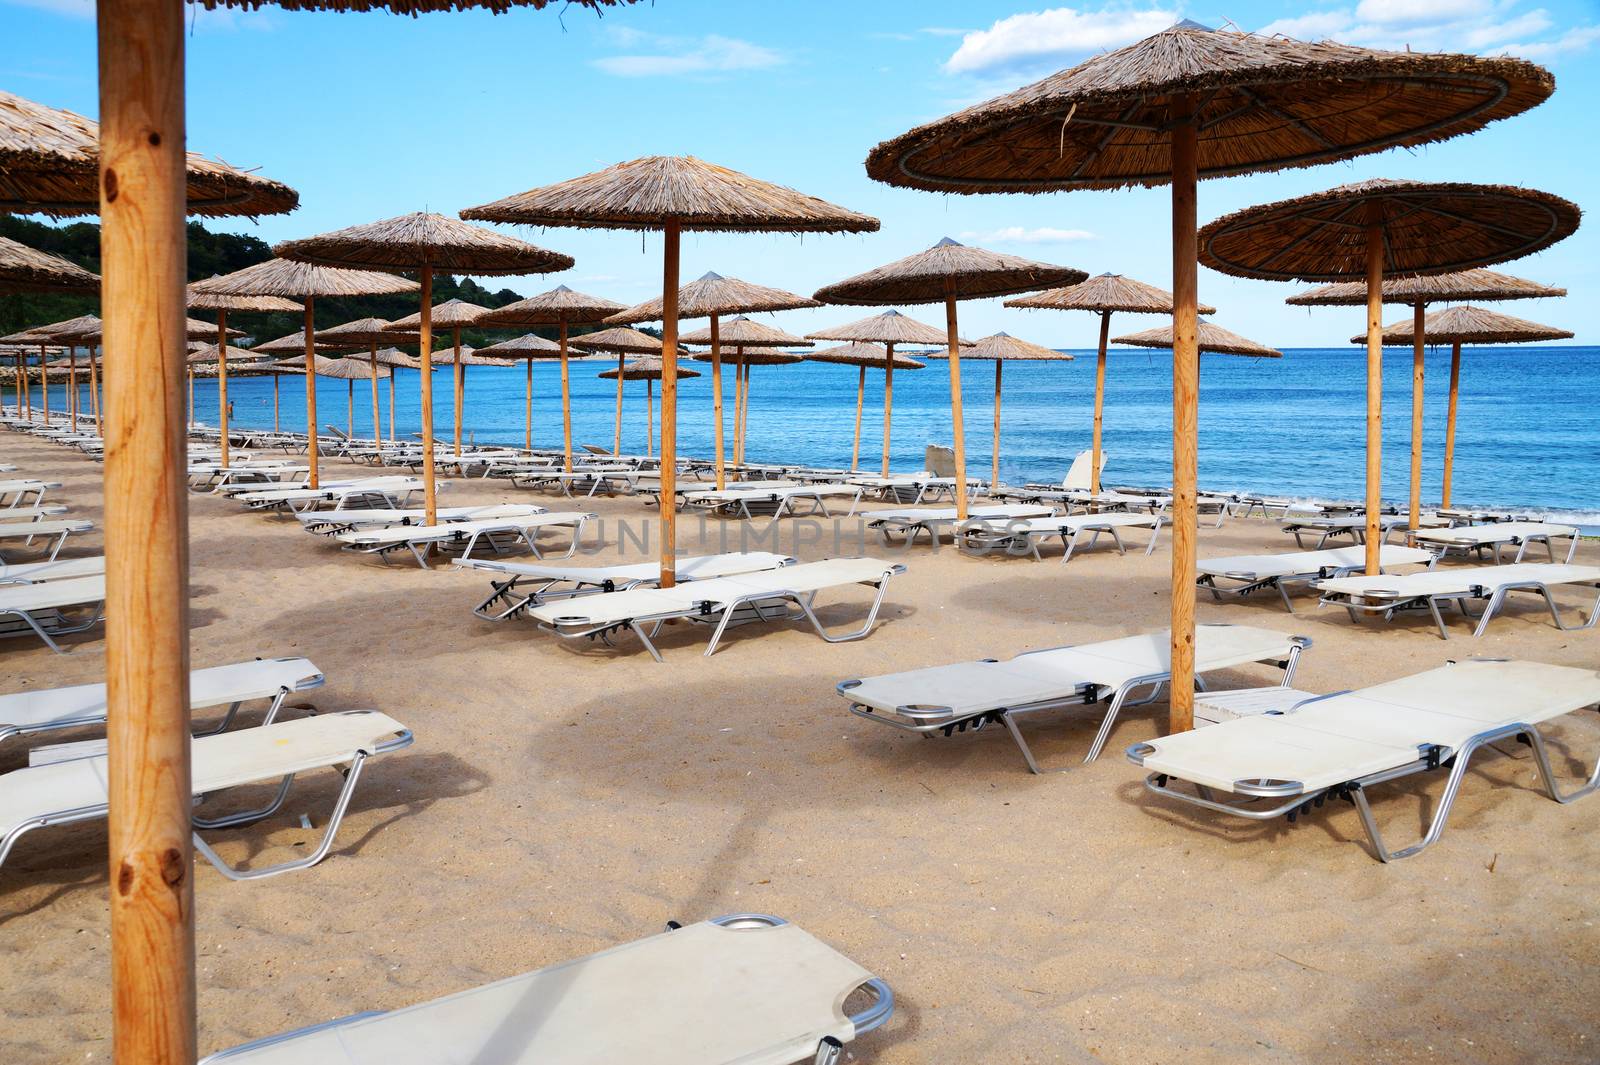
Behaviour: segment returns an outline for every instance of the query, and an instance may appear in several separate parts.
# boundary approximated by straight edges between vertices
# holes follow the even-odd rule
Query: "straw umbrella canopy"
[[[457,298],[433,306],[431,310],[431,328],[450,330],[455,357],[452,361],[453,369],[454,424],[453,429],[454,452],[458,456],[461,452],[464,388],[464,373],[462,369],[460,333],[463,327],[472,325],[489,309]],[[422,327],[422,318],[419,312],[396,320],[392,325],[416,331]],[[437,364],[443,360],[435,358],[433,362]]]
[[[967,505],[964,427],[960,378],[960,341],[957,318],[958,300],[1008,295],[1080,282],[1089,276],[1082,270],[1031,261],[1020,257],[963,245],[947,237],[928,249],[820,289],[816,298],[833,303],[866,304],[913,304],[942,302],[945,306],[955,474],[960,489],[956,494],[957,519],[966,520]]]
[[[1239,211],[1211,222],[1199,232],[1201,261],[1221,272],[1258,279],[1336,281],[1365,277],[1367,313],[1367,372],[1366,571],[1370,576],[1379,572],[1381,486],[1382,290],[1385,273],[1442,274],[1518,258],[1548,247],[1576,231],[1582,214],[1575,204],[1547,193],[1508,186],[1375,179]],[[1410,528],[1416,529],[1420,520],[1420,445],[1423,360],[1423,304],[1416,303],[1414,317],[1418,326],[1413,359],[1413,459],[1410,501]]]
[[[702,342],[711,345],[712,384],[715,448],[716,484],[719,491],[726,486],[724,455],[722,368],[721,349],[727,338],[721,337],[720,318],[724,315],[806,308],[820,306],[818,301],[787,291],[754,284],[708,271],[703,276],[680,289],[677,294],[677,316],[679,320],[706,317],[710,320]],[[611,316],[607,322],[626,323],[661,320],[664,313],[663,300],[658,297]],[[748,368],[740,367],[736,381],[735,461],[742,461],[742,415]]]
[[[191,287],[191,293],[209,296],[272,296],[303,301],[304,321],[301,337],[304,357],[309,358],[314,352],[315,339],[314,306],[316,298],[405,293],[418,290],[416,283],[390,274],[372,271],[334,268],[278,258],[259,263],[227,275],[196,282]],[[307,449],[310,487],[319,486],[319,453],[316,414],[315,375],[306,375],[306,399]]]
[[[1282,352],[1246,338],[1208,321],[1197,322],[1198,349],[1202,353],[1208,353],[1267,358],[1281,358]],[[1173,341],[1172,326],[1164,326],[1111,338],[1111,344],[1164,349],[1171,349]]]
[[[1421,335],[1433,343],[1450,343],[1452,350],[1451,376],[1442,478],[1442,506],[1450,507],[1452,494],[1454,446],[1456,435],[1462,345],[1510,344],[1573,338],[1573,332],[1465,304],[1434,312],[1425,316]],[[1415,321],[1411,319],[1386,327],[1382,334],[1385,346],[1415,345],[1418,333]],[[1564,290],[1550,289],[1550,294],[1564,294]],[[1366,337],[1353,337],[1351,342],[1362,342]]]
[[[1415,333],[1416,320],[1428,304],[1442,302],[1501,300],[1566,296],[1566,290],[1481,268],[1476,268],[1444,274],[1386,277],[1381,290],[1383,303],[1404,303],[1413,307],[1413,323],[1408,335]],[[1286,304],[1302,306],[1354,306],[1367,304],[1366,281],[1330,283],[1287,298]],[[1413,337],[1413,368],[1412,497],[1414,509],[1420,506],[1422,403],[1422,368],[1420,352],[1427,335],[1424,329],[1420,339]],[[1453,345],[1443,486],[1442,506],[1449,507],[1460,368],[1460,343]]]
[[[678,340],[679,245],[682,231],[803,232],[870,232],[879,229],[878,220],[787,188],[691,157],[652,156],[621,163],[595,173],[529,191],[461,212],[464,218],[520,224],[663,231],[663,296],[661,310],[666,371],[662,379],[663,411],[662,486],[664,499],[672,499],[676,474],[676,359]],[[662,507],[662,587],[671,587],[675,580],[675,510]]]
[[[1096,371],[1096,387],[1092,427],[1091,491],[1099,493],[1103,448],[1103,420],[1107,359],[1107,347],[1112,313],[1119,312],[1172,315],[1174,298],[1171,293],[1152,285],[1120,275],[1104,273],[1072,286],[1035,293],[1005,301],[1004,306],[1017,308],[1092,311],[1100,316]],[[1197,314],[1214,314],[1214,308],[1197,304]]]
[[[665,371],[662,359],[658,356],[644,356],[613,369],[603,371],[596,375],[603,379],[615,379],[618,383],[619,404],[624,381],[641,380],[646,381],[647,417],[646,455],[651,454],[655,435],[653,411],[653,388],[655,382],[663,379]],[[687,367],[682,367],[677,370],[679,378],[692,378],[702,376],[699,372]],[[620,454],[620,404],[618,410],[618,444],[616,449]]]
[[[525,450],[532,451],[532,404],[533,362],[537,359],[560,359],[564,361],[565,349],[563,345],[546,339],[534,333],[528,333],[515,338],[477,349],[479,355],[497,356],[506,361],[523,360],[525,367]],[[564,409],[567,398],[564,391],[563,398]]]
[[[1073,361],[1073,356],[999,332],[974,342],[961,353],[962,358],[993,361],[995,376],[994,384],[993,439],[991,483],[999,484],[1002,395],[1002,366],[1007,361]],[[928,353],[933,358],[948,358],[947,353]]]
[[[378,381],[384,378],[389,381],[390,418],[389,423],[389,439],[395,439],[394,410],[394,378],[392,374],[379,374],[379,344],[393,342],[414,342],[417,338],[416,331],[399,328],[394,324],[379,318],[363,318],[317,331],[315,335],[315,346],[336,350],[356,351],[363,346],[367,346],[374,437],[382,437],[378,396]]]
[[[37,328],[29,328],[5,337],[0,337],[0,345],[8,346],[6,353],[14,355],[16,364],[14,379],[19,394],[18,403],[22,405],[25,419],[32,420],[31,396],[31,386],[25,360],[36,347],[42,362],[52,350],[58,353],[64,350],[61,346],[53,344],[47,336],[38,332]],[[45,379],[41,376],[42,387],[46,387],[43,383]]]
[[[70,292],[93,293],[99,291],[99,277],[66,259],[35,249],[6,237],[0,237],[0,293]]]
[[[789,365],[803,361],[801,355],[773,349],[784,346],[811,347],[811,342],[741,316],[726,323],[718,330],[720,346],[732,346],[733,352],[726,361],[718,350],[694,355],[695,361],[711,363],[714,371],[713,380],[718,382],[721,363],[731,361],[736,373],[733,462],[741,465],[745,460],[745,445],[749,421],[749,402],[751,391],[751,367],[759,365]],[[685,343],[705,344],[712,331],[710,328],[682,336]],[[721,403],[718,395],[716,422],[719,436],[721,425]],[[722,472],[720,439],[718,445],[719,477]]]
[[[806,339],[843,341],[881,345],[881,365],[885,371],[883,425],[883,477],[890,476],[890,458],[893,382],[893,372],[899,365],[895,359],[895,347],[899,344],[938,344],[946,342],[947,334],[892,309],[876,315],[840,326],[808,333]],[[858,376],[858,412],[852,469],[859,457],[860,412],[864,394],[865,366]]]
[[[294,301],[274,296],[252,295],[246,296],[211,294],[190,290],[187,295],[190,310],[214,310],[217,314],[217,344],[223,344],[228,333],[226,314],[230,311],[259,313],[290,312],[301,310],[301,305]],[[218,361],[218,388],[220,443],[220,462],[225,469],[229,463],[229,416],[227,394],[228,367],[226,359]]]
[[[572,338],[571,346],[593,353],[613,353],[617,355],[617,369],[619,373],[624,367],[624,356],[632,354],[659,355],[663,349],[661,340],[637,330],[625,327],[615,327]],[[618,374],[615,402],[614,440],[613,455],[621,454],[621,437],[623,386],[624,378]]]
[[[376,420],[376,380],[393,378],[389,367],[352,357],[332,359],[316,353],[314,365],[316,376],[347,381],[347,436],[355,436],[353,391],[356,380],[370,380],[374,382],[374,436],[378,435],[378,424]],[[304,354],[272,364],[270,368],[271,372],[304,374],[306,360]]]
[[[477,323],[480,327],[519,327],[556,326],[558,330],[558,357],[560,361],[561,396],[563,427],[563,469],[570,473],[572,468],[572,443],[568,337],[570,325],[595,323],[625,307],[618,302],[577,292],[562,284],[547,292],[491,310],[480,317]],[[527,364],[525,419],[525,447],[531,450],[532,361]]]
[[[1337,161],[1396,147],[1446,140],[1535,107],[1555,90],[1551,73],[1524,60],[1377,50],[1210,29],[1188,20],[1124,48],[1105,53],[1023,88],[919,127],[875,147],[867,159],[868,175],[887,183],[936,191],[1004,193],[1170,185],[1173,209],[1174,375],[1174,477],[1170,728],[1181,732],[1192,726],[1197,507],[1196,185],[1199,178],[1251,173]]]
[[[279,244],[274,252],[287,258],[333,266],[418,271],[421,286],[418,324],[421,363],[432,365],[432,281],[435,270],[453,274],[488,276],[532,274],[568,269],[575,263],[571,257],[441,215],[418,212]],[[425,525],[436,523],[436,501],[431,373],[420,374]]]
[[[50,344],[60,344],[70,349],[81,343],[88,343],[83,338],[93,333],[97,339],[101,328],[101,320],[95,315],[85,315],[70,319],[30,328],[7,339],[36,344],[39,348],[41,364],[45,361],[46,346]],[[48,422],[50,418],[50,401],[48,377],[41,365],[40,380],[43,418]],[[28,415],[31,419],[31,388],[28,392]]]

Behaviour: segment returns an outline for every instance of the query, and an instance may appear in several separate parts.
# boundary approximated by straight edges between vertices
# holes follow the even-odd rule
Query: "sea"
[[[1452,504],[1539,514],[1588,526],[1600,526],[1600,348],[1576,346],[1464,348]],[[1199,425],[1200,484],[1204,490],[1257,492],[1318,500],[1357,500],[1364,490],[1366,357],[1363,349],[1285,349],[1281,360],[1202,355]],[[1000,472],[1006,482],[1059,481],[1077,452],[1091,446],[1095,352],[1072,349],[1072,362],[1010,362],[1004,366]],[[857,370],[844,365],[803,364],[753,367],[746,459],[840,467],[849,463],[855,422]],[[1171,483],[1171,354],[1164,350],[1114,349],[1109,353],[1104,420],[1105,482],[1118,485],[1163,486]],[[925,369],[895,373],[890,461],[896,471],[923,469],[925,445],[952,440],[948,367],[930,360]],[[466,369],[463,438],[479,444],[522,444],[525,370],[520,366]],[[1411,424],[1411,352],[1392,349],[1384,359],[1383,495],[1387,501],[1407,499]],[[570,362],[574,442],[612,445],[616,383],[596,377],[615,361],[587,359]],[[1448,347],[1427,351],[1423,429],[1423,500],[1440,500],[1450,358]],[[969,474],[988,476],[993,451],[994,363],[966,360],[962,372]],[[679,381],[679,453],[708,456],[713,450],[710,366],[687,362],[703,376]],[[319,421],[372,435],[369,382],[345,382],[319,379]],[[559,365],[536,359],[533,378],[534,446],[561,446]],[[230,378],[234,424],[265,429],[273,425],[272,379]],[[883,373],[869,369],[861,431],[861,469],[881,469]],[[646,450],[646,390],[644,382],[626,382],[623,412],[623,451]],[[400,369],[396,378],[396,428],[404,436],[420,430],[419,373]],[[287,376],[279,381],[283,428],[304,429],[304,384]],[[436,434],[448,440],[454,419],[449,370],[435,375]],[[217,422],[217,381],[196,379],[195,416],[206,424]],[[732,371],[724,373],[725,415],[731,438]],[[388,382],[379,383],[382,429],[388,430]],[[659,432],[659,394],[653,420]]]

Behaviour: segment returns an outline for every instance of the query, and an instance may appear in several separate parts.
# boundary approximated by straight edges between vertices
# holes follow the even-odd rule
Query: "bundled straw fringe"
[[[480,227],[438,214],[418,212],[278,244],[273,253],[287,259],[338,267],[384,270],[418,270],[425,267],[456,274],[493,275],[527,274],[566,270],[575,264],[571,257]]]
[[[1207,321],[1198,321],[1197,326],[1199,352],[1270,358],[1282,357],[1281,352],[1248,339]],[[1169,325],[1111,338],[1111,344],[1168,349],[1172,349],[1173,327]]]
[[[1567,290],[1480,268],[1437,275],[1385,277],[1382,287],[1382,302],[1410,304],[1468,300],[1501,300],[1566,296]],[[1366,284],[1363,280],[1324,285],[1287,298],[1285,303],[1302,306],[1357,306],[1366,304]]]
[[[611,314],[623,310],[625,305],[618,302],[577,292],[562,284],[547,292],[488,311],[478,321],[478,326],[517,326],[522,327],[599,322]]]
[[[946,332],[902,315],[898,311],[890,310],[874,316],[829,329],[821,330],[806,334],[808,339],[823,340],[858,341],[886,344],[944,344],[948,341]]]
[[[679,319],[694,319],[703,317],[817,307],[821,305],[817,300],[786,291],[754,284],[712,273],[708,273],[679,290],[677,312]],[[663,300],[657,297],[607,317],[605,322],[623,324],[662,320]]]
[[[0,237],[0,293],[67,292],[98,292],[100,277],[67,260],[33,248],[5,237]]]
[[[1478,344],[1519,343],[1573,338],[1574,332],[1472,306],[1458,306],[1426,314],[1424,322],[1424,337],[1426,342],[1439,344],[1450,343]],[[1402,321],[1385,327],[1382,338],[1384,345],[1410,345],[1414,343],[1413,319],[1408,317]],[[1350,339],[1352,343],[1365,343],[1367,337],[1363,334]]]
[[[936,303],[952,295],[959,299],[991,297],[1079,283],[1089,276],[1082,270],[1037,262],[1016,256],[966,246],[947,238],[930,248],[817,290],[816,298],[829,303],[867,305]]]
[[[1172,314],[1173,298],[1170,292],[1124,276],[1105,273],[1068,287],[1051,289],[1005,301],[1005,307],[1163,314]],[[1197,309],[1200,314],[1215,314],[1215,308],[1201,304]]]

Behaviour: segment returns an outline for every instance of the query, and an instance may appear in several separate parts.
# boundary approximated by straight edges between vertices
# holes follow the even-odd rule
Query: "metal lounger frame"
[[[1544,543],[1549,561],[1555,562],[1553,539],[1563,537],[1569,539],[1569,549],[1562,562],[1570,565],[1582,536],[1581,532],[1575,530],[1570,533],[1541,533],[1524,536],[1514,536],[1505,540],[1482,544],[1452,543],[1424,538],[1422,542],[1442,557],[1454,551],[1470,557],[1482,558],[1485,552],[1492,552],[1495,564],[1503,564],[1503,548],[1510,547],[1518,548],[1511,564],[1522,562],[1529,547],[1536,543]]]
[[[1580,631],[1593,627],[1600,616],[1600,582],[1564,582],[1562,586],[1587,584],[1596,589],[1597,594],[1586,621],[1569,624],[1563,621],[1548,585],[1540,580],[1501,584],[1492,593],[1481,584],[1459,592],[1421,594],[1393,599],[1379,603],[1362,603],[1348,593],[1324,592],[1318,605],[1336,606],[1346,610],[1353,623],[1358,623],[1362,614],[1382,614],[1385,620],[1392,620],[1400,611],[1427,609],[1431,615],[1441,639],[1449,640],[1449,633],[1438,605],[1442,602],[1453,602],[1464,616],[1478,621],[1473,636],[1482,636],[1489,622],[1501,608],[1508,593],[1527,592],[1542,597],[1556,627],[1564,631]],[[1470,599],[1487,599],[1487,604],[1476,618],[1468,609],[1465,602]]]
[[[67,608],[53,607],[39,612],[12,608],[0,608],[0,638],[32,634],[38,636],[54,653],[66,655],[72,652],[59,646],[52,636],[70,635],[88,630],[104,621],[104,599],[92,606],[88,620],[76,621],[69,618]]]
[[[1097,527],[1092,524],[1078,526],[1069,536],[1063,527],[1052,530],[1035,530],[1024,533],[1012,533],[1003,529],[994,531],[978,528],[967,530],[957,542],[962,549],[972,551],[987,547],[1003,547],[1009,554],[1022,554],[1016,547],[1020,545],[1030,551],[1035,561],[1043,561],[1039,548],[1040,541],[1059,536],[1064,544],[1063,564],[1070,561],[1083,533],[1093,534],[1086,547],[1092,548],[1096,546],[1102,533],[1110,533],[1119,553],[1126,555],[1126,547],[1117,525],[1105,525]],[[1147,557],[1153,553],[1166,520],[1164,515],[1157,514],[1143,553]]]
[[[1288,586],[1309,585],[1319,580],[1345,577],[1364,569],[1364,562],[1342,567],[1323,567],[1314,572],[1262,577],[1247,573],[1202,574],[1197,578],[1196,587],[1211,593],[1214,600],[1220,601],[1224,595],[1232,595],[1242,599],[1264,588],[1273,588],[1277,590],[1288,612],[1295,613]],[[1234,586],[1220,586],[1216,582],[1219,578],[1240,582]],[[1440,556],[1435,555],[1426,566],[1426,570],[1434,569]]]
[[[376,554],[386,566],[389,562],[389,555],[407,549],[421,568],[429,568],[427,558],[432,549],[462,548],[459,557],[469,558],[480,539],[485,540],[497,555],[506,554],[508,549],[500,542],[509,537],[513,544],[520,540],[538,560],[546,558],[536,543],[538,530],[564,527],[560,524],[549,523],[532,526],[509,522],[501,526],[487,529],[475,529],[468,536],[454,531],[449,540],[405,541],[375,544],[345,544],[341,549],[357,553]],[[570,558],[578,547],[585,522],[595,515],[585,515],[573,522],[573,534],[567,550],[556,558]],[[432,527],[448,530],[450,522]]]

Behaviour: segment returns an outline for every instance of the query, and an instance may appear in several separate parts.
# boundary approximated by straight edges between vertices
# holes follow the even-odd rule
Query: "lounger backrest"
[[[938,445],[926,445],[925,450],[925,466],[935,477],[951,478],[955,477],[955,459],[954,450],[948,446]]]
[[[103,602],[105,598],[105,578],[103,574],[55,581],[0,586],[0,610],[35,611],[87,605]]]
[[[1093,450],[1085,450],[1076,455],[1061,485],[1063,489],[1089,491],[1093,488],[1091,475]],[[1103,450],[1101,456],[1100,468],[1103,473],[1108,456]]]

